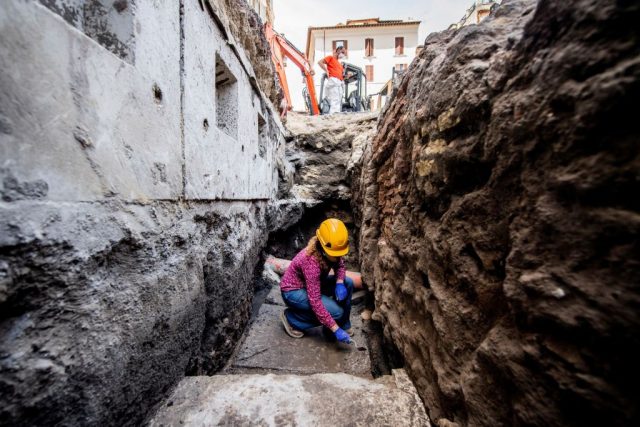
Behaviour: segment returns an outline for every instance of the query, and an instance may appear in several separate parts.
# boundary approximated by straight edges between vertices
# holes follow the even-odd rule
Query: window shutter
[[[374,56],[374,39],[370,38],[366,38],[368,39],[365,39],[365,56],[369,57]]]
[[[366,78],[368,82],[372,82],[374,78],[374,72],[373,65],[367,65],[366,64],[365,69]]]
[[[332,41],[332,53],[335,52],[335,51],[337,47],[337,41],[333,40],[335,41]]]
[[[403,55],[404,53],[404,37],[396,37],[395,40],[395,54],[398,55]]]
[[[344,39],[343,44],[345,52],[345,55],[348,59],[348,42],[349,41],[345,40]]]

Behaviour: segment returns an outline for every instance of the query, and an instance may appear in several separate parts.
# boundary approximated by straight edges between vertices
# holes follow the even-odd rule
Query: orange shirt
[[[338,78],[339,80],[343,80],[343,67],[339,60],[330,55],[324,58],[326,64],[328,76]]]

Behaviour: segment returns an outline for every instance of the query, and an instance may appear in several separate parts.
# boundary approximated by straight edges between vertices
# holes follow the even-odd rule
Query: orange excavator
[[[284,66],[284,57],[289,58],[301,70],[306,82],[306,91],[304,97],[312,115],[317,115],[321,113],[318,105],[313,78],[314,72],[312,67],[303,53],[299,51],[296,47],[283,36],[275,31],[272,27],[270,23],[266,23],[264,28],[266,37],[271,47],[272,60],[282,86],[287,104],[287,109],[291,108],[292,104],[285,71]]]

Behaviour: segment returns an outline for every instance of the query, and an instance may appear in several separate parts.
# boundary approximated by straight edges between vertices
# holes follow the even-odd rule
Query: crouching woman
[[[296,255],[282,277],[280,284],[283,299],[287,307],[280,316],[287,334],[294,338],[304,337],[304,331],[315,326],[324,325],[326,334],[330,330],[338,341],[348,343],[350,342],[351,325],[350,321],[351,301],[353,290],[353,281],[347,277],[343,258],[348,252],[348,232],[343,222],[334,218],[323,221],[306,247]],[[328,274],[333,269],[334,275]]]

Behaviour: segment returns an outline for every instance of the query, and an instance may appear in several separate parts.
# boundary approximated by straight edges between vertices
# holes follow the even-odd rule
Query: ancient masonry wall
[[[236,2],[236,16],[229,16],[213,2],[190,0],[160,2],[149,0],[43,0],[3,2],[0,12],[0,199],[0,424],[130,425],[139,423],[184,374],[215,371],[225,361],[248,318],[254,268],[270,229],[277,228],[281,204],[271,204],[277,193],[283,146],[282,129],[264,92],[275,93],[268,55],[259,64],[260,50],[253,49],[250,61],[236,38],[242,30],[245,44],[251,33],[256,46],[266,46],[257,19],[244,2]]]

